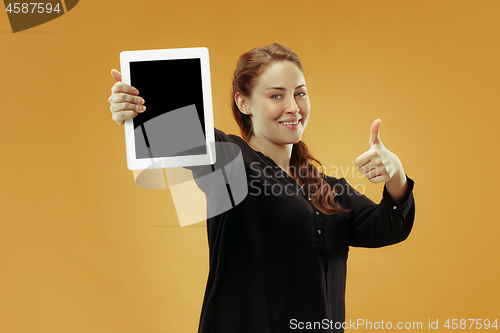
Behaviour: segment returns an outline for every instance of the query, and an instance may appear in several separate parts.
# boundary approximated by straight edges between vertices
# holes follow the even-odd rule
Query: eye
[[[280,99],[282,96],[279,94],[273,94],[272,96],[271,94],[271,99]]]
[[[308,94],[305,92],[299,92],[295,95],[300,97],[304,97]]]

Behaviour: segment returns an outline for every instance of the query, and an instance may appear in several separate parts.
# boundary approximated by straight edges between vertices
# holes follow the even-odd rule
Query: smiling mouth
[[[279,122],[285,125],[293,125],[291,126],[296,125],[300,122],[300,119],[299,119],[294,122]]]

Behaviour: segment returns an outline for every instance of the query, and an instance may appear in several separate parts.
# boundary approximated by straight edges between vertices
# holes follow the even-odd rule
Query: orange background
[[[333,173],[335,165],[353,185],[364,186],[367,195],[377,202],[381,197],[382,185],[374,185],[352,173],[353,161],[368,148],[369,128],[374,119],[382,118],[381,137],[384,145],[400,157],[408,175],[414,179],[417,210],[414,228],[407,242],[381,249],[352,249],[348,260],[347,319],[397,322],[439,320],[440,326],[449,318],[500,319],[499,275],[498,161],[500,62],[500,1],[488,1],[338,1],[149,1],[85,0],[63,17],[24,32],[12,34],[6,13],[0,15],[0,93],[2,97],[0,247],[2,270],[0,277],[0,332],[107,332],[196,332],[208,269],[208,251],[204,223],[180,229],[169,191],[139,189],[126,165],[124,130],[111,120],[107,99],[113,82],[109,69],[119,67],[119,52],[126,50],[206,46],[210,50],[215,124],[227,133],[239,133],[229,109],[230,78],[240,53],[277,41],[292,48],[302,59],[312,107],[311,119],[303,138],[317,158]]]

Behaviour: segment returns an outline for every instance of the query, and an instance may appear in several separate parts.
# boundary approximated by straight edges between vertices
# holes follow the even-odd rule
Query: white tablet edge
[[[179,167],[203,165],[211,165],[216,161],[213,113],[209,58],[208,48],[203,47],[196,48],[163,49],[151,50],[125,51],[120,53],[120,59],[122,79],[123,83],[130,85],[130,62],[137,61],[169,60],[180,59],[199,58],[201,64],[204,110],[204,114],[207,154],[201,155],[182,156],[142,159],[136,159],[134,131],[132,119],[127,119],[124,125],[125,129],[126,141],[127,165],[129,170],[140,170],[158,168]]]

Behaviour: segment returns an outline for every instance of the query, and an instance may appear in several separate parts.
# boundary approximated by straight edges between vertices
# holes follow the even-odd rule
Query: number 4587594
[[[489,319],[467,319],[469,320],[463,319],[448,319],[443,327],[450,329],[490,329],[490,328],[494,329],[498,329],[497,319],[494,320],[492,324]]]
[[[23,14],[32,13],[37,13],[39,14],[55,12],[59,13],[61,10],[58,3],[54,6],[50,3],[9,3],[6,9],[7,12],[12,13],[25,13]]]

